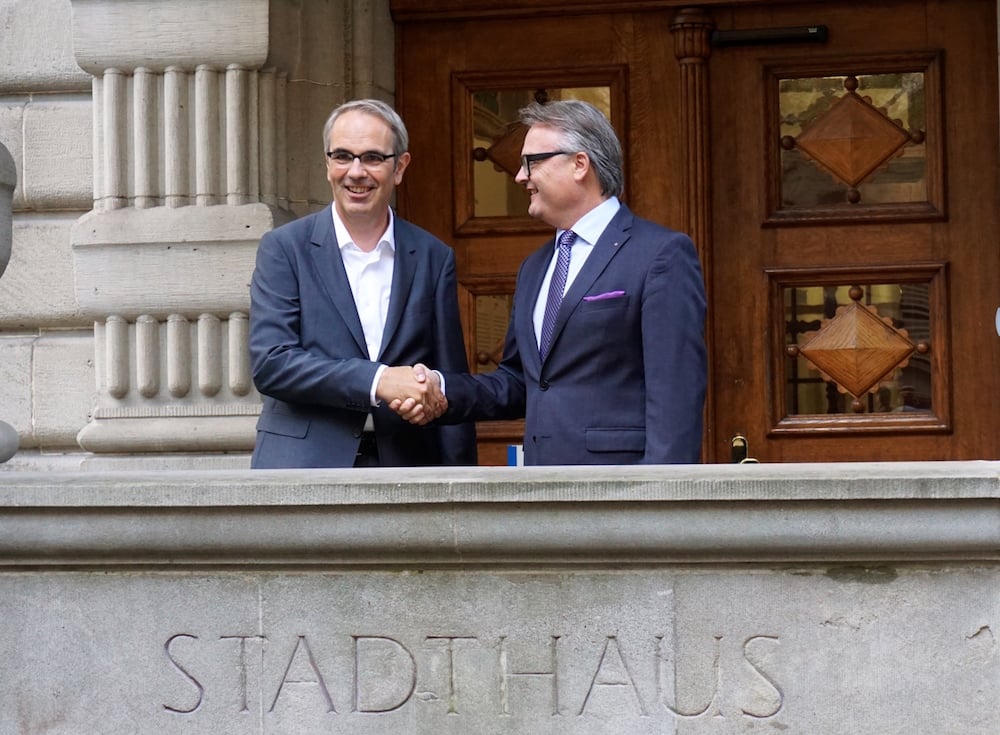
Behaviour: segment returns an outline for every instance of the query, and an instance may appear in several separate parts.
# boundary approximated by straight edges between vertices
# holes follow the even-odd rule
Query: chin
[[[370,203],[345,202],[342,209],[345,213],[354,214],[362,214],[371,211],[373,207]]]

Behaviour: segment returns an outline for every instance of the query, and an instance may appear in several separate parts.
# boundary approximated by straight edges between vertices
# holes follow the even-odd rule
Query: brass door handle
[[[731,439],[731,459],[732,463],[744,464],[759,463],[757,459],[749,456],[749,446],[746,437],[741,434],[736,434]]]

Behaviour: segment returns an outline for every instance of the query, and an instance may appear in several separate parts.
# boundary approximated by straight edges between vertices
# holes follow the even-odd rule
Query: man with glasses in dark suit
[[[410,160],[407,130],[393,108],[377,100],[356,100],[337,107],[330,116],[323,131],[326,174],[334,199],[328,207],[269,232],[260,241],[251,287],[250,348],[254,383],[264,399],[251,466],[258,468],[307,467],[399,466],[476,463],[474,425],[424,427],[407,423],[388,408],[388,401],[403,398],[411,399],[410,418],[427,421],[445,408],[443,399],[430,383],[418,381],[410,367],[390,367],[421,362],[456,371],[468,371],[457,300],[454,252],[429,233],[396,216],[389,204]]]
[[[495,371],[473,375],[442,370],[449,407],[441,421],[525,418],[524,463],[529,465],[578,464],[696,463],[700,459],[707,366],[704,330],[706,303],[703,279],[695,247],[688,236],[634,215],[620,200],[624,186],[622,145],[606,117],[590,103],[572,100],[530,105],[520,115],[527,129],[517,181],[530,193],[529,214],[556,229],[555,238],[525,260],[518,273],[511,316],[501,362]],[[405,414],[416,402],[403,400],[392,404]]]

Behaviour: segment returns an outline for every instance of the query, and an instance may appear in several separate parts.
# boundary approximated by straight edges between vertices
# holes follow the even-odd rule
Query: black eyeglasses
[[[572,155],[573,151],[553,151],[521,155],[521,166],[524,170],[527,177],[530,178],[531,174],[531,164],[551,158],[558,155]]]
[[[360,161],[363,167],[369,168],[378,166],[382,164],[387,160],[396,156],[394,153],[389,154],[385,154],[375,151],[367,151],[360,154],[356,154],[342,149],[337,149],[326,153],[329,160],[336,165],[342,167],[350,167],[356,159]]]

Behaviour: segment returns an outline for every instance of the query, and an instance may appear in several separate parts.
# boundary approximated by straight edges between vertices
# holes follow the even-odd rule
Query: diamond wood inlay
[[[898,367],[903,367],[916,349],[905,330],[898,330],[877,315],[875,307],[865,307],[856,301],[838,309],[834,318],[824,322],[821,328],[798,349],[799,353],[843,391],[858,397],[875,388]]]
[[[795,141],[796,146],[817,163],[853,188],[896,154],[911,139],[907,132],[856,94],[848,92],[829,109],[813,121]]]

